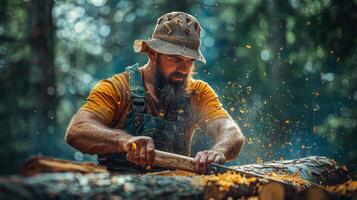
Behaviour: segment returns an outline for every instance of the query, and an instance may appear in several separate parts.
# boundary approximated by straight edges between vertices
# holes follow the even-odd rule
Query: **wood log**
[[[266,200],[282,200],[291,199],[296,191],[296,188],[289,186],[276,182],[272,182],[262,186],[259,193],[259,199]]]
[[[245,198],[261,196],[265,199],[287,199],[296,198],[307,199],[311,194],[318,195],[329,198],[334,197],[351,199],[357,190],[356,182],[351,182],[345,186],[350,189],[343,190],[342,186],[336,187],[330,186],[330,191],[320,187],[310,190],[297,187],[290,188],[283,184],[270,183],[258,178],[249,179],[238,174],[223,174],[219,179],[219,175],[199,176],[189,172],[181,171],[168,171],[152,173],[140,176],[138,175],[120,175],[113,173],[87,173],[90,172],[100,172],[103,168],[91,164],[90,167],[86,164],[76,162],[53,159],[36,158],[29,161],[23,168],[23,173],[27,175],[38,174],[30,177],[19,176],[0,178],[0,199],[46,199],[50,198],[63,199],[73,199],[77,198],[90,199],[94,198],[105,199],[109,198],[124,199],[196,199],[208,199],[212,198],[216,199],[226,199],[231,197],[234,199],[245,197]],[[312,170],[320,166],[318,178],[328,173],[331,175],[337,174],[337,181],[348,179],[346,170],[341,173],[337,173],[333,170],[340,170],[339,166],[329,159],[317,157],[310,163],[311,158],[304,158],[291,161],[284,161],[264,163],[244,166],[234,166],[265,175],[272,173],[286,173],[285,167],[294,173],[296,168],[292,163],[301,164],[298,166],[306,171],[312,166]],[[72,173],[42,173],[46,172],[67,171]],[[349,195],[343,195],[333,191],[343,191]],[[258,169],[263,169],[261,173],[259,170],[253,170],[254,166]],[[333,163],[328,166],[326,170],[326,163]]]
[[[294,195],[294,199],[309,200],[333,200],[344,199],[344,197],[340,196],[340,197],[336,194],[328,192],[328,191],[323,188],[314,186],[301,191],[300,191],[295,194]]]
[[[260,186],[260,194],[257,190],[258,182],[252,182],[252,184],[239,184],[235,185],[228,191],[222,191],[218,185],[209,185],[202,187],[193,183],[191,177],[175,177],[146,175],[142,176],[134,175],[112,175],[109,173],[91,173],[87,174],[77,173],[45,173],[29,177],[16,176],[4,178],[0,178],[0,199],[84,199],[213,199],[235,199],[244,197],[247,198],[259,195],[260,199],[274,199],[353,199],[357,195],[341,195],[337,193],[333,193],[320,187],[315,187],[309,188],[299,191],[292,188],[287,188],[284,184],[273,182]],[[357,194],[355,189],[352,194]]]
[[[349,199],[348,197],[334,193],[330,192],[324,188],[318,186],[314,186],[300,190],[296,190],[296,188],[290,187],[286,185],[276,182],[272,182],[262,186],[259,193],[259,199],[266,200],[287,200],[291,199],[304,200],[332,200],[345,199]]]
[[[293,174],[297,172],[301,178],[315,184],[324,185],[334,185],[338,184],[343,183],[351,179],[347,169],[342,166],[338,166],[334,160],[324,157],[314,156],[299,159],[268,162],[258,164],[254,164],[238,166],[233,166],[233,168],[255,173],[263,175],[271,175],[272,173],[283,174]]]
[[[191,185],[191,178],[181,177],[146,176],[130,175],[112,175],[109,173],[92,173],[88,174],[76,173],[46,173],[28,177],[22,177],[18,176],[5,178],[0,178],[0,199],[156,199],[202,199],[202,190],[199,186]]]
[[[352,198],[357,199],[357,181],[353,181],[351,180],[345,183],[332,186],[328,186],[326,187],[327,191],[332,192],[330,193],[335,193],[341,196],[354,197]]]
[[[288,174],[292,175],[296,173],[303,179],[312,183],[323,185],[334,185],[346,182],[351,179],[346,168],[338,166],[335,161],[324,157],[313,156],[299,159],[279,161],[256,164],[237,166],[229,166],[232,168],[263,175],[271,176],[275,174]],[[79,172],[84,173],[107,172],[105,167],[96,165],[92,163],[82,163],[46,157],[33,157],[24,164],[21,170],[21,174],[26,175],[31,175],[46,172]],[[192,159],[188,160],[187,157],[160,151],[156,151],[155,164],[166,167],[184,169],[192,172]],[[180,161],[186,161],[189,163],[183,162],[177,162]]]
[[[69,172],[92,173],[99,173],[108,172],[106,168],[104,166],[100,166],[93,163],[85,162],[80,163],[78,162],[70,161],[59,159],[52,158],[48,157],[37,156],[29,159],[22,167],[20,171],[21,174],[25,176],[30,176],[41,173],[52,172]]]
[[[268,178],[271,178],[272,175],[279,174],[285,174],[292,175],[297,174],[303,179],[308,182],[312,184],[327,185],[333,185],[345,182],[349,180],[348,172],[346,168],[338,166],[334,160],[324,157],[313,156],[300,159],[270,162],[259,164],[247,165],[231,167],[232,168],[244,172],[248,177],[248,174],[264,175]],[[155,159],[154,164],[164,167],[169,168],[173,168],[190,171],[194,171],[193,158],[188,157],[160,151],[155,150]],[[308,186],[301,181],[302,186]],[[289,181],[285,182],[289,184]]]
[[[216,182],[209,182],[204,188],[203,193],[204,199],[210,199],[219,200],[228,199],[233,198],[231,199],[242,198],[246,198],[254,196],[258,195],[257,194],[257,183],[259,182],[252,183],[248,185],[244,184],[240,184],[234,185],[230,188],[227,190],[222,190],[221,186],[220,185],[215,183]]]

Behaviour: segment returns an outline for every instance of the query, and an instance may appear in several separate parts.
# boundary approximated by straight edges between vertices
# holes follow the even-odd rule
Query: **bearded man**
[[[215,92],[205,81],[195,80],[192,76],[195,61],[206,62],[199,49],[201,28],[196,18],[186,13],[180,12],[172,12],[163,15],[158,20],[151,39],[147,40],[135,40],[134,45],[134,51],[148,53],[148,62],[140,68],[138,64],[127,67],[125,71],[105,80],[100,81],[91,91],[85,103],[73,117],[68,127],[65,139],[70,145],[84,153],[97,154],[99,164],[107,166],[111,170],[123,172],[145,172],[146,167],[152,167],[155,154],[155,149],[190,156],[192,135],[197,126],[204,130],[213,140],[213,145],[210,149],[198,152],[194,159],[196,172],[201,174],[206,172],[208,165],[213,162],[221,164],[238,156],[244,140],[243,136],[239,127],[222,106]],[[136,148],[132,148],[134,144]]]

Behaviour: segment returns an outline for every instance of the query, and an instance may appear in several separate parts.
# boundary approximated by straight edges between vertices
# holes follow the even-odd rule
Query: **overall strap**
[[[145,91],[143,87],[143,83],[137,62],[135,65],[129,66],[125,68],[125,72],[127,72],[129,77],[128,76],[129,82],[129,87],[131,95],[131,108],[132,112],[137,113],[142,113],[145,111],[146,105],[146,100]],[[119,113],[118,115],[117,113],[115,118],[112,122],[110,126],[114,129],[119,120]]]
[[[132,107],[132,112],[137,113],[144,113],[146,106],[146,96],[142,78],[141,73],[140,73],[138,64],[137,63],[124,69],[129,74],[129,83],[131,95]]]

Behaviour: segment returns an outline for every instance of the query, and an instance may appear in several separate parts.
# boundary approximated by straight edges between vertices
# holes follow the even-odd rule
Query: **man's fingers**
[[[153,142],[152,138],[144,136],[138,136],[132,138],[126,143],[124,147],[127,153],[126,157],[127,157],[128,160],[137,165],[142,165],[140,166],[145,167],[148,165],[153,165],[153,162],[155,154],[154,150],[155,150],[154,142]]]
[[[134,152],[136,151],[132,150],[132,143],[128,143],[126,146],[127,156],[126,156],[129,161],[133,162],[134,160]]]
[[[142,167],[146,167],[146,145],[144,144],[145,145],[141,146],[139,156],[140,154],[140,164]]]
[[[207,165],[215,161],[216,155],[218,155],[213,152],[209,152],[208,155],[207,161]]]
[[[146,164],[150,166],[154,165],[153,164],[155,153],[154,148],[155,150],[154,144],[148,143],[146,147]]]
[[[136,147],[134,151],[133,149],[134,153],[133,158],[134,159],[134,163],[138,165],[139,163],[140,165],[140,157],[141,143],[140,145],[136,144]]]
[[[214,163],[220,164],[224,164],[226,160],[225,159],[225,158],[220,155],[217,155],[214,160]]]
[[[207,172],[207,168],[209,164],[214,163],[224,164],[225,160],[225,156],[222,154],[218,152],[211,150],[204,150],[206,151],[201,151],[197,153],[195,158],[194,159],[194,169],[197,173],[204,174]]]
[[[194,170],[195,172],[199,172],[199,163],[201,155],[201,154],[202,153],[198,152],[195,157],[194,160]]]
[[[199,173],[201,174],[205,174],[206,172],[207,164],[207,160],[208,156],[207,153],[203,153],[200,157],[199,164]]]
[[[134,158],[135,150],[136,146],[135,143],[131,142],[127,142],[124,147],[124,148],[126,152],[126,156],[127,160],[132,161],[130,162],[134,162]],[[133,145],[134,143],[134,147]]]

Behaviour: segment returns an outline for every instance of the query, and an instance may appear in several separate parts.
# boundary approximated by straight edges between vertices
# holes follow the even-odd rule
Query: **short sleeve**
[[[202,81],[198,81],[195,85],[195,93],[194,105],[196,105],[199,116],[198,115],[199,119],[198,118],[199,123],[202,123],[206,124],[213,120],[221,118],[230,118],[230,116],[226,110],[222,107],[222,105],[219,100],[217,95],[213,89],[206,83]]]
[[[117,109],[116,102],[118,102],[119,97],[111,81],[105,80],[101,80],[98,84],[97,83],[91,91],[85,103],[81,108],[81,110],[89,111],[90,112],[94,114],[107,125],[108,125],[112,122],[115,117],[116,111]]]

